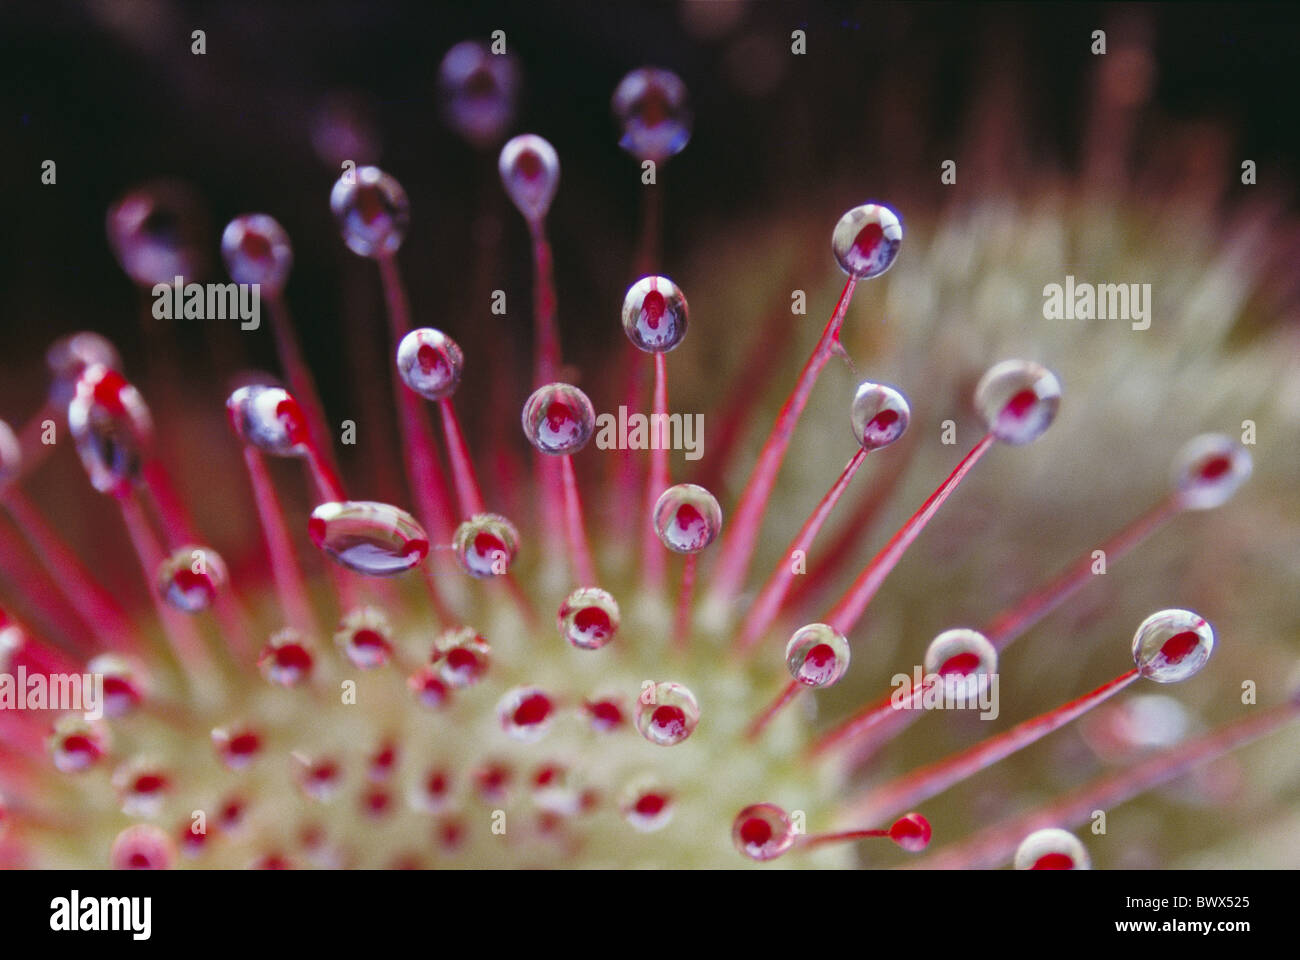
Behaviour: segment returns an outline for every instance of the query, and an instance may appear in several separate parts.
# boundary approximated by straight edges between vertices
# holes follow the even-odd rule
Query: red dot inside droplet
[[[646,817],[654,817],[661,813],[668,804],[668,798],[661,794],[650,792],[638,797],[635,803],[635,811],[639,814]]]
[[[1005,405],[1002,411],[1002,416],[1019,420],[1026,416],[1038,402],[1038,394],[1032,389],[1026,388],[1016,393]]]
[[[527,695],[516,707],[513,714],[513,722],[518,726],[532,726],[544,722],[550,714],[552,709],[552,702],[546,695],[539,693]]]
[[[653,711],[651,719],[653,725],[661,736],[672,739],[680,738],[686,734],[686,719],[685,712],[678,706],[665,704],[659,706]]]
[[[377,631],[367,628],[354,631],[351,640],[351,645],[359,651],[375,653],[385,653],[388,648],[388,643],[384,636]]]
[[[879,412],[869,423],[866,431],[869,435],[873,434],[878,435],[890,433],[899,419],[898,412],[892,409],[886,409]]]
[[[253,230],[245,230],[240,242],[240,251],[248,258],[254,260],[269,260],[272,255],[273,247],[268,237],[263,234]]]
[[[964,652],[955,655],[944,662],[938,669],[938,674],[942,676],[955,675],[963,676],[971,674],[979,667],[981,662],[979,656],[972,652]]]
[[[418,346],[416,357],[417,362],[422,372],[427,375],[436,375],[441,378],[447,375],[447,364],[442,352],[428,343]]]
[[[518,155],[516,161],[516,171],[526,179],[531,180],[537,179],[543,173],[544,167],[540,155],[534,150],[523,150]]]
[[[301,409],[296,401],[290,397],[285,397],[276,406],[276,416],[285,432],[288,442],[295,446],[307,443],[307,432],[304,418]]]
[[[689,533],[695,533],[698,527],[703,525],[704,519],[700,511],[694,506],[688,503],[680,506],[677,510],[675,516],[675,522],[680,529]]]
[[[765,846],[773,839],[773,830],[771,824],[763,818],[752,817],[745,820],[741,825],[740,836],[743,843],[747,846],[760,848]]]
[[[1074,860],[1065,853],[1053,852],[1044,855],[1036,860],[1031,869],[1040,870],[1070,870],[1074,868]]]
[[[1168,638],[1161,647],[1161,654],[1165,660],[1171,663],[1177,663],[1199,646],[1201,642],[1201,636],[1196,631],[1185,631]]]
[[[862,259],[867,260],[873,258],[879,246],[884,241],[884,232],[882,226],[876,222],[868,222],[859,232],[853,241],[853,249]]]
[[[666,309],[666,302],[664,296],[656,290],[651,289],[644,297],[642,303],[642,313],[648,327],[652,330],[658,330]]]
[[[618,705],[611,701],[599,701],[587,704],[587,710],[593,721],[593,725],[602,730],[609,730],[615,728],[623,722],[623,715]]]
[[[311,656],[303,646],[295,643],[288,643],[277,648],[274,655],[275,664],[279,669],[296,673],[305,672],[311,668],[312,662]]]
[[[1208,481],[1217,479],[1229,471],[1231,467],[1231,458],[1224,456],[1216,456],[1206,461],[1201,467],[1199,473],[1201,478]]]
[[[559,400],[553,400],[547,406],[545,416],[548,428],[552,431],[557,432],[570,429],[575,425],[576,418],[572,409],[567,403]]]
[[[577,630],[591,639],[602,639],[608,636],[612,631],[612,622],[607,612],[599,607],[593,606],[580,609],[574,616],[574,625]]]

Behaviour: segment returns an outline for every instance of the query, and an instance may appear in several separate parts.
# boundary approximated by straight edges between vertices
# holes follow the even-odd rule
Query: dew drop
[[[352,171],[345,171],[331,190],[330,205],[347,247],[360,256],[380,258],[393,253],[401,247],[409,221],[409,203],[405,191],[395,178],[374,166],[361,166]]]
[[[589,587],[576,590],[565,599],[558,612],[558,626],[562,637],[575,648],[586,650],[596,650],[606,645],[616,634],[620,621],[620,612],[618,604],[608,592],[599,588]]]
[[[106,726],[100,722],[76,716],[65,716],[56,723],[53,732],[46,742],[56,769],[64,773],[80,773],[96,765],[108,750],[109,734]]]
[[[849,209],[837,223],[832,235],[832,249],[836,260],[845,273],[858,279],[869,279],[881,275],[891,267],[901,245],[904,230],[898,216],[888,207],[877,204],[866,204]]]
[[[513,138],[504,145],[499,157],[498,170],[506,192],[525,220],[534,225],[542,221],[549,210],[559,184],[560,166],[557,154],[550,142],[535,134],[523,134]]]
[[[628,289],[622,308],[622,322],[624,330],[630,340],[639,350],[649,353],[666,353],[679,346],[686,334],[688,322],[688,306],[682,291],[673,281],[661,276],[647,276],[639,280]]]
[[[1170,609],[1155,613],[1141,623],[1132,641],[1132,651],[1135,663],[1143,676],[1160,683],[1171,683],[1185,680],[1197,673],[1209,659],[1214,646],[1214,633],[1209,623],[1193,612],[1180,609]]]
[[[530,395],[523,408],[521,419],[524,434],[531,444],[542,453],[553,455],[568,455],[578,452],[589,442],[595,427],[595,414],[591,401],[583,391],[573,385],[553,382],[538,389]]]
[[[140,393],[116,371],[98,364],[86,368],[78,380],[73,398],[68,407],[68,425],[74,444],[92,485],[98,492],[121,496],[127,494],[139,477],[143,466],[144,450],[152,435],[152,421]]]
[[[466,688],[479,682],[487,672],[491,661],[491,648],[487,641],[470,628],[460,628],[445,631],[436,638],[430,660],[431,664],[438,666],[441,679],[453,688]]]
[[[1206,434],[1194,438],[1185,445],[1175,459],[1173,475],[1174,488],[1180,505],[1187,509],[1210,509],[1223,505],[1251,475],[1253,465],[1250,453],[1241,445],[1228,436],[1217,434]]]
[[[283,388],[259,384],[252,384],[238,388],[230,394],[226,402],[228,418],[239,439],[266,454],[281,457],[297,457],[306,455],[310,449],[310,439],[304,415],[296,400]]]
[[[850,650],[847,639],[827,624],[815,623],[800,627],[791,637],[787,645],[785,655],[786,664],[792,676],[803,685],[819,688],[835,684],[844,674],[849,666]]]
[[[21,468],[22,456],[21,447],[16,436],[8,424],[0,419],[0,487],[18,476]]]
[[[388,619],[381,610],[373,607],[362,607],[347,614],[341,621],[334,635],[335,644],[353,665],[360,669],[372,669],[385,665],[392,652],[392,632]]]
[[[512,738],[524,742],[533,742],[542,738],[553,724],[555,708],[553,700],[539,688],[525,686],[516,688],[506,693],[498,703],[497,714],[503,730]]]
[[[932,829],[928,820],[920,814],[914,812],[903,816],[894,822],[889,829],[889,837],[894,843],[907,852],[920,852],[928,846],[932,835]]]
[[[220,556],[211,548],[185,544],[160,563],[158,574],[159,591],[169,605],[183,612],[193,614],[208,610],[227,581],[226,567]]]
[[[635,720],[638,731],[650,742],[662,746],[670,746],[678,744],[689,738],[696,728],[699,720],[699,708],[695,696],[686,686],[673,682],[659,682],[654,685],[651,697],[643,694],[637,701]]]
[[[757,803],[740,811],[733,822],[732,837],[735,847],[742,855],[760,862],[773,860],[789,850],[795,839],[795,832],[786,812],[782,808],[770,803]]]
[[[619,805],[621,815],[636,830],[644,833],[655,832],[665,827],[672,820],[675,809],[672,795],[662,787],[656,779],[642,776],[624,788]]]
[[[88,367],[100,365],[119,372],[122,368],[121,358],[112,343],[97,333],[83,331],[61,338],[49,347],[46,354],[46,361],[51,373],[50,402],[58,408],[66,407],[73,399],[78,381]]]
[[[259,656],[258,667],[265,679],[278,686],[287,687],[295,686],[307,679],[311,672],[314,662],[311,649],[298,630],[287,628],[273,633]]]
[[[366,576],[387,577],[402,574],[423,562],[429,550],[428,535],[409,513],[389,504],[367,501],[324,502],[313,509],[309,522],[308,532],[313,543],[342,566]]]
[[[984,635],[972,629],[960,628],[945,631],[934,638],[928,647],[924,659],[925,675],[941,677],[946,689],[953,695],[959,692],[966,694],[968,702],[971,695],[978,696],[987,686],[990,677],[997,673],[998,663],[997,651]]]
[[[903,435],[910,422],[910,407],[903,395],[893,388],[867,381],[860,384],[856,391],[851,410],[851,421],[854,437],[863,449],[869,451],[881,448],[893,443]]]
[[[222,255],[228,271],[234,281],[241,284],[257,284],[264,288],[265,293],[277,293],[284,288],[293,260],[292,248],[287,234],[279,223],[267,214],[256,213],[241,215],[233,219],[225,228],[221,242]]]
[[[478,514],[460,524],[453,537],[453,552],[461,567],[472,576],[482,578],[506,575],[518,551],[518,534],[516,528],[504,517],[494,514]]]
[[[1073,834],[1058,828],[1046,828],[1032,833],[1022,841],[1014,857],[1015,870],[1085,870],[1090,868],[1090,859],[1084,846]]]
[[[106,717],[114,718],[127,715],[143,702],[147,694],[147,677],[141,665],[119,654],[110,653],[97,655],[87,663],[86,671],[93,676],[98,675],[103,676],[103,712]]]
[[[493,54],[487,46],[477,41],[467,40],[454,45],[446,54],[439,67],[438,86],[445,119],[454,131],[474,146],[483,148],[499,141],[513,120],[519,81],[519,69],[510,54]]]
[[[671,551],[686,554],[699,552],[711,544],[720,532],[722,524],[721,509],[715,497],[706,488],[693,484],[685,483],[669,487],[658,499],[653,513],[654,527],[661,542]]]
[[[642,67],[626,74],[616,88],[612,98],[612,110],[623,131],[619,145],[638,159],[660,162],[680,152],[688,143],[691,135],[692,119],[686,86],[677,75],[665,69]]]
[[[114,869],[169,869],[175,860],[175,848],[170,838],[162,829],[152,824],[136,824],[122,830],[113,841],[110,852],[110,863]]]
[[[1023,445],[1034,441],[1046,431],[1056,416],[1061,397],[1061,386],[1055,375],[1039,364],[1022,360],[1007,360],[994,365],[983,376],[977,385],[974,396],[975,407],[986,428],[998,441],[1011,445]]]
[[[426,399],[436,401],[449,397],[456,391],[462,377],[464,360],[462,351],[457,343],[440,331],[432,328],[418,328],[405,335],[399,345],[396,356],[397,369],[406,386]]]
[[[123,271],[139,286],[150,287],[160,283],[172,285],[176,277],[197,278],[204,274],[206,265],[205,249],[210,240],[207,234],[208,225],[198,197],[190,187],[176,182],[159,182],[144,186],[127,194],[110,208],[107,219],[107,231],[110,245]]]

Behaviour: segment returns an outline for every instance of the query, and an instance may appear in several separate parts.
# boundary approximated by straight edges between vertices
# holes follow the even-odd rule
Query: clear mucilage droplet
[[[597,650],[609,643],[617,632],[620,621],[620,611],[617,602],[608,592],[600,588],[588,587],[573,591],[562,604],[558,613],[558,623],[561,636],[571,645],[582,650]]]
[[[392,628],[386,615],[378,608],[366,606],[351,611],[344,616],[334,634],[335,644],[353,665],[361,669],[373,669],[387,664],[392,652]]]
[[[832,251],[837,262],[845,273],[858,279],[869,279],[881,275],[891,267],[901,246],[903,231],[900,219],[890,208],[877,204],[866,204],[849,209],[837,223],[832,235]]]
[[[664,789],[657,779],[647,775],[639,777],[627,785],[622,791],[619,806],[620,814],[637,831],[647,833],[663,829],[672,819],[675,805],[671,793]]]
[[[94,488],[100,492],[119,496],[127,494],[140,476],[144,461],[144,451],[152,437],[152,420],[141,396],[116,370],[98,364],[86,368],[77,382],[76,390],[68,408],[68,425],[75,447]]]
[[[120,372],[122,368],[121,358],[113,344],[105,338],[96,333],[83,331],[59,339],[46,351],[46,362],[52,376],[49,394],[50,401],[55,407],[64,408],[71,402],[75,393],[77,382],[88,367],[99,365]]]
[[[560,176],[559,158],[550,142],[534,134],[522,134],[511,139],[503,147],[498,160],[498,171],[507,194],[527,222],[537,225],[546,217],[558,188]]]
[[[534,742],[540,739],[548,732],[554,721],[555,707],[554,701],[538,687],[525,686],[516,688],[506,693],[497,705],[497,714],[503,730],[512,738],[524,742]]]
[[[733,821],[732,840],[739,853],[753,860],[763,862],[775,859],[789,850],[794,842],[796,834],[787,814],[782,808],[767,802],[752,805],[741,810]]]
[[[224,560],[211,548],[187,544],[175,550],[162,562],[158,571],[159,591],[169,605],[185,613],[199,613],[209,608],[228,580]]]
[[[112,718],[125,716],[141,704],[148,694],[148,677],[142,665],[136,661],[115,653],[97,655],[87,663],[86,672],[103,677],[103,707],[105,717]]]
[[[521,421],[524,434],[531,444],[542,453],[553,455],[571,455],[582,449],[590,440],[595,428],[595,413],[591,401],[583,391],[573,385],[562,383],[550,383],[531,393],[522,410]]]
[[[696,729],[700,715],[698,703],[692,692],[682,684],[667,681],[657,683],[638,698],[636,707],[635,722],[638,730],[649,742],[663,746],[672,746],[685,741]]]
[[[910,422],[910,407],[904,396],[892,387],[867,381],[860,384],[856,391],[851,410],[851,421],[854,437],[863,449],[869,451],[884,447],[897,441],[905,432]]]
[[[446,630],[436,638],[429,662],[438,668],[441,679],[450,686],[459,689],[467,688],[479,682],[486,674],[491,662],[491,648],[486,639],[479,635],[470,627]]]
[[[453,539],[453,553],[462,569],[474,577],[483,578],[506,575],[517,553],[519,539],[517,530],[509,520],[502,516],[494,514],[478,514],[461,523],[456,529]]]
[[[376,167],[364,166],[344,172],[332,187],[330,205],[346,245],[359,256],[379,258],[395,253],[400,247],[409,224],[409,201],[403,188],[395,178]]]
[[[206,273],[207,259],[204,252],[209,244],[208,225],[201,201],[189,186],[177,182],[163,181],[146,185],[128,193],[110,208],[107,219],[107,231],[110,245],[123,271],[139,286],[151,287],[157,284],[173,284],[177,276],[194,281]]]
[[[258,284],[266,294],[283,291],[293,261],[293,252],[287,233],[277,221],[267,214],[254,213],[237,216],[227,225],[222,235],[221,252],[229,274],[239,284]]]
[[[1199,671],[1209,659],[1214,647],[1214,634],[1211,625],[1196,613],[1180,609],[1170,609],[1155,613],[1142,622],[1135,634],[1132,643],[1133,658],[1142,676],[1160,683],[1171,683],[1186,680]]]
[[[619,145],[639,160],[661,162],[678,153],[688,144],[691,134],[692,118],[687,89],[679,77],[668,70],[646,67],[636,69],[625,75],[616,88],[612,98],[612,110],[622,129]]]
[[[706,489],[694,484],[679,484],[666,489],[656,503],[653,514],[654,527],[660,540],[669,550],[684,554],[697,553],[713,542],[720,532],[722,524],[721,509],[715,497]]]
[[[53,731],[46,742],[55,768],[64,773],[79,773],[89,769],[100,761],[107,751],[110,743],[108,727],[100,721],[87,719],[76,715],[67,715],[55,722]]]
[[[379,577],[395,576],[407,572],[423,562],[429,551],[428,535],[408,512],[388,504],[366,501],[323,502],[313,510],[308,525],[309,536],[314,544],[338,563],[360,574]]]
[[[303,457],[310,451],[310,438],[304,414],[297,402],[287,391],[280,387],[257,384],[237,388],[227,399],[227,412],[232,427],[240,439],[266,454],[282,457]]]
[[[688,306],[683,293],[673,281],[661,276],[645,276],[628,288],[622,308],[622,323],[626,335],[639,350],[649,353],[666,353],[679,346],[686,334],[688,323]]]
[[[519,68],[510,54],[495,54],[480,41],[466,40],[455,45],[446,53],[439,67],[438,86],[444,117],[451,128],[473,146],[483,149],[501,140],[513,119],[519,82]]]
[[[258,667],[265,679],[278,686],[292,687],[306,680],[310,674],[315,660],[310,647],[298,630],[286,628],[272,634],[259,656]]]
[[[114,869],[167,869],[175,862],[176,852],[170,837],[159,827],[153,824],[141,823],[124,828],[113,841],[110,851],[110,863]]]
[[[1221,505],[1231,498],[1251,474],[1253,465],[1250,453],[1232,438],[1219,434],[1207,434],[1195,437],[1184,446],[1175,459],[1173,470],[1173,486],[1180,506],[1186,509],[1211,509]]]
[[[1055,419],[1061,399],[1061,386],[1056,376],[1040,364],[1023,360],[1007,360],[994,365],[983,376],[977,385],[974,396],[975,408],[986,428],[998,441],[1011,445],[1023,445],[1033,441],[1043,434]]]
[[[806,686],[820,688],[835,684],[849,668],[850,650],[847,639],[827,624],[814,623],[799,628],[791,637],[787,645],[785,655],[786,664],[793,678]]]
[[[1016,852],[1013,866],[1018,870],[1085,870],[1090,868],[1090,858],[1082,843],[1072,834],[1060,828],[1045,828],[1032,833],[1023,840]]]
[[[461,349],[457,343],[441,331],[431,328],[418,328],[407,333],[400,342],[396,356],[397,369],[404,383],[413,391],[428,400],[437,401],[451,396],[459,385],[463,372],[464,359]]]
[[[997,673],[998,661],[997,651],[984,635],[972,629],[958,628],[942,632],[931,641],[924,658],[925,675],[940,677],[946,688],[980,693],[987,687],[990,677]]]

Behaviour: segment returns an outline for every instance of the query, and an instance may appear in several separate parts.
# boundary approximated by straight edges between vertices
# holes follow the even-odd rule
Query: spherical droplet
[[[504,145],[499,157],[498,170],[506,192],[518,210],[530,224],[536,224],[545,218],[557,190],[560,177],[560,164],[554,147],[542,137],[532,134],[523,134],[513,138]]]
[[[881,275],[891,267],[901,245],[904,230],[898,217],[890,208],[877,204],[866,204],[848,210],[837,223],[832,236],[832,251],[839,265],[845,273],[858,279],[869,279]]]
[[[585,650],[596,650],[607,644],[617,632],[620,621],[620,612],[617,602],[609,593],[599,588],[589,587],[576,590],[567,597],[559,609],[558,622],[561,635],[574,647]]]
[[[114,869],[169,869],[175,860],[175,848],[170,838],[163,829],[155,825],[142,823],[133,825],[122,830],[113,841],[110,852],[110,863]]]
[[[52,733],[46,742],[55,768],[64,773],[79,773],[89,769],[97,763],[108,750],[109,736],[107,727],[100,721],[86,719],[80,716],[68,715],[56,722]]]
[[[645,833],[657,831],[668,825],[674,814],[673,796],[662,787],[655,778],[641,777],[624,787],[619,805],[621,815],[637,831]]]
[[[190,187],[176,182],[159,182],[131,191],[109,209],[107,221],[107,231],[110,245],[124,272],[139,286],[150,287],[160,283],[171,285],[177,276],[197,281],[205,271],[207,261],[204,252],[210,242],[207,220],[198,197]]]
[[[1155,613],[1141,623],[1132,641],[1132,651],[1135,663],[1143,676],[1160,683],[1171,683],[1186,680],[1200,670],[1208,660],[1214,647],[1214,633],[1209,623],[1194,612],[1180,609],[1170,609]]]
[[[998,657],[996,649],[981,633],[971,629],[959,628],[946,631],[936,636],[927,649],[924,659],[925,675],[940,677],[946,688],[954,692],[961,690],[978,696],[988,684],[989,678],[997,672]]]
[[[691,691],[683,685],[675,682],[658,682],[652,689],[643,693],[637,702],[636,715],[636,725],[640,733],[650,742],[662,746],[676,745],[684,741],[694,732],[699,720],[699,709],[697,701]]]
[[[310,450],[310,438],[304,415],[296,400],[283,388],[258,384],[253,384],[237,388],[227,399],[227,413],[233,429],[241,440],[270,455],[284,457],[304,456]]]
[[[869,451],[881,448],[893,443],[903,435],[910,423],[910,407],[904,396],[893,388],[867,381],[860,384],[856,391],[851,410],[851,423],[855,438],[863,449]]]
[[[512,523],[504,517],[494,514],[478,514],[461,523],[456,530],[453,539],[453,552],[460,566],[473,577],[483,578],[506,575],[518,551],[518,533]]]
[[[579,452],[589,441],[595,428],[595,413],[591,401],[583,391],[573,385],[562,383],[551,383],[540,388],[531,394],[523,407],[521,420],[524,434],[532,445],[541,452],[552,455],[567,455]]]
[[[405,191],[395,178],[376,167],[362,166],[344,172],[331,190],[330,205],[347,246],[357,255],[378,258],[394,253],[401,246],[409,221],[409,204]]]
[[[666,353],[676,348],[685,337],[688,323],[688,306],[682,291],[674,282],[663,276],[645,276],[628,289],[622,308],[622,321],[624,330],[628,337],[639,350],[650,353]]]
[[[692,119],[686,86],[677,75],[665,69],[645,67],[632,70],[620,81],[612,97],[613,112],[623,131],[619,145],[638,159],[660,162],[680,152],[690,140]]]
[[[745,808],[739,812],[733,822],[732,837],[735,847],[743,855],[759,862],[772,860],[787,852],[794,843],[795,832],[787,814],[782,808],[770,803],[758,803]]]
[[[1014,856],[1014,867],[1019,870],[1081,870],[1090,868],[1090,859],[1084,846],[1073,834],[1058,828],[1046,828],[1032,833],[1022,841]]]
[[[213,745],[222,761],[229,769],[236,770],[243,769],[250,765],[260,752],[263,746],[261,736],[253,730],[243,727],[219,727],[212,730],[211,737]]]
[[[93,487],[100,492],[116,495],[125,495],[138,479],[143,466],[144,450],[152,437],[152,422],[148,409],[138,391],[115,370],[98,364],[86,368],[77,382],[73,398],[68,407],[68,425],[77,451]]]
[[[510,54],[495,54],[480,41],[466,40],[455,45],[446,53],[439,67],[438,85],[444,116],[449,126],[472,145],[482,148],[499,141],[513,120],[519,80],[519,69]]]
[[[292,687],[306,680],[312,669],[314,661],[309,645],[296,629],[286,628],[272,634],[258,659],[258,666],[265,679],[274,684],[285,687]]]
[[[222,236],[221,251],[229,274],[237,283],[261,285],[264,294],[278,292],[283,289],[293,262],[293,252],[287,233],[275,219],[264,213],[239,215],[226,226]]]
[[[584,705],[591,726],[594,731],[602,733],[608,733],[620,727],[624,722],[625,718],[623,709],[618,698],[614,696],[603,696],[588,700]]]
[[[694,484],[679,484],[666,489],[656,503],[653,515],[654,527],[661,542],[670,550],[683,554],[699,552],[713,542],[720,532],[722,524],[721,509],[715,497],[706,489]]]
[[[143,702],[148,692],[148,679],[142,665],[119,654],[110,653],[97,655],[87,663],[86,671],[92,675],[101,675],[103,679],[103,712],[106,717],[114,718],[127,715]]]
[[[1008,360],[996,364],[985,373],[977,385],[974,397],[975,407],[987,429],[998,441],[1012,445],[1024,445],[1038,438],[1052,423],[1057,413],[1061,397],[1061,386],[1055,375],[1039,364],[1022,360]]]
[[[220,556],[212,548],[187,545],[177,549],[160,564],[158,575],[159,591],[169,605],[185,613],[198,613],[208,609],[227,582],[226,566]]]
[[[554,720],[555,705],[552,699],[539,688],[526,686],[516,688],[506,693],[497,705],[497,714],[503,730],[514,739],[526,742],[537,741],[548,732]]]
[[[11,427],[5,421],[0,421],[0,487],[7,483],[19,474],[22,460],[21,447]]]
[[[397,369],[406,386],[428,400],[437,401],[452,395],[459,385],[463,371],[464,360],[462,351],[457,343],[440,331],[432,328],[418,328],[405,335],[399,345],[396,356]]]
[[[1211,509],[1225,503],[1249,477],[1252,471],[1251,453],[1227,435],[1208,434],[1195,437],[1182,448],[1174,462],[1174,487],[1180,505],[1187,509]]]
[[[439,709],[446,705],[450,698],[450,688],[431,667],[421,667],[409,676],[407,680],[408,689],[421,705],[428,709],[434,710]]]
[[[381,610],[373,607],[363,607],[345,614],[334,635],[335,643],[353,665],[361,669],[372,669],[383,665],[388,661],[392,648],[392,631],[388,619]]]
[[[932,835],[932,829],[928,820],[920,814],[914,812],[906,815],[895,821],[889,829],[889,837],[897,845],[904,850],[910,852],[920,852],[928,846]]]
[[[389,504],[367,501],[345,501],[321,503],[312,511],[308,529],[312,542],[338,563],[360,574],[379,577],[396,576],[414,568],[423,562],[429,551],[428,535],[408,512]]]
[[[785,658],[787,667],[794,678],[806,686],[820,688],[836,683],[846,672],[849,664],[850,650],[847,638],[825,623],[814,623],[799,628],[791,637],[786,647]]]
[[[458,628],[443,632],[436,638],[430,660],[431,664],[438,666],[441,679],[452,687],[460,689],[469,687],[479,682],[486,674],[491,662],[491,648],[487,641],[471,628]]]
[[[119,372],[122,368],[121,358],[113,344],[97,333],[83,331],[61,338],[49,347],[46,354],[46,361],[51,373],[50,401],[55,407],[64,408],[70,403],[75,393],[76,385],[85,370],[91,366],[100,365]]]

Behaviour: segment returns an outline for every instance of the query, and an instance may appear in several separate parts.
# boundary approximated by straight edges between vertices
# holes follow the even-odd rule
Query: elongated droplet
[[[160,593],[171,606],[186,613],[199,613],[209,608],[227,581],[226,567],[220,556],[212,548],[187,545],[177,549],[159,565],[158,577]]]
[[[240,439],[266,454],[282,457],[298,457],[307,455],[310,448],[310,439],[304,415],[296,400],[284,388],[258,384],[252,384],[235,389],[227,400],[227,413],[232,427]]]
[[[996,650],[987,638],[975,630],[959,628],[946,631],[936,636],[927,649],[924,660],[925,674],[940,677],[947,691],[954,694],[960,691],[970,703],[987,687],[990,677],[997,672],[998,659]]]
[[[998,441],[1011,445],[1024,445],[1040,437],[1055,419],[1061,398],[1061,386],[1055,375],[1040,364],[1023,360],[1008,360],[996,364],[985,373],[977,385],[974,397],[975,408],[988,430]]]
[[[314,661],[310,647],[297,630],[287,628],[273,633],[259,656],[258,666],[264,677],[271,683],[285,687],[292,687],[306,680],[310,675]]]
[[[343,173],[331,190],[330,205],[345,243],[353,252],[361,256],[377,258],[396,252],[400,247],[409,224],[409,202],[402,186],[395,178],[374,166],[361,166]]]
[[[498,703],[497,714],[503,730],[514,739],[526,742],[533,742],[540,739],[549,731],[554,719],[555,704],[547,694],[535,687],[518,687],[508,692]]]
[[[638,832],[653,832],[664,828],[673,819],[674,807],[672,795],[653,777],[641,777],[628,784],[623,791],[619,806],[621,815]]]
[[[1073,834],[1058,828],[1047,828],[1032,833],[1023,840],[1015,854],[1014,865],[1017,870],[1085,870],[1090,868],[1090,859],[1084,846]]]
[[[666,489],[656,503],[653,516],[655,530],[664,546],[677,553],[697,553],[713,542],[720,532],[722,524],[721,509],[715,497],[706,489],[694,484],[679,484]]]
[[[514,526],[504,517],[494,514],[478,514],[460,524],[455,532],[453,540],[453,552],[460,566],[472,576],[480,578],[505,576],[518,551],[518,533]]]
[[[458,628],[443,632],[436,638],[430,659],[431,664],[437,666],[442,680],[454,688],[467,688],[479,682],[487,673],[491,660],[491,648],[486,639],[479,635],[471,628]]]
[[[93,487],[100,492],[117,496],[126,495],[139,478],[143,466],[144,450],[152,438],[152,422],[147,408],[138,391],[114,369],[99,364],[87,367],[78,380],[74,396],[68,408],[69,429],[76,449]]]
[[[875,204],[866,204],[848,210],[837,223],[832,235],[832,251],[840,267],[845,273],[858,279],[869,279],[881,275],[891,267],[901,246],[903,231],[901,222],[896,214],[886,206]]]
[[[891,387],[867,381],[860,384],[856,391],[851,410],[851,422],[855,439],[864,450],[870,451],[892,444],[904,434],[910,422],[910,406],[903,395]]]
[[[1173,483],[1180,505],[1187,509],[1211,509],[1221,505],[1231,498],[1252,472],[1252,457],[1246,449],[1230,437],[1219,434],[1207,434],[1195,437],[1182,448],[1175,460],[1173,471]]]
[[[546,217],[558,187],[560,175],[559,159],[553,146],[542,137],[532,134],[523,134],[513,138],[505,144],[499,156],[498,169],[504,187],[512,202],[530,224],[536,224]]]
[[[686,335],[688,323],[688,306],[683,293],[673,281],[661,276],[646,276],[634,283],[627,292],[622,309],[622,323],[626,335],[639,350],[650,353],[666,353],[680,345]]]
[[[464,360],[462,351],[457,343],[440,331],[432,328],[418,328],[405,335],[399,345],[396,356],[397,369],[407,387],[428,400],[437,401],[453,395],[459,385],[463,371]]]
[[[519,68],[510,54],[496,54],[480,41],[466,40],[455,45],[446,53],[439,67],[438,84],[444,116],[449,126],[472,145],[483,148],[499,141],[513,120],[519,83]]]
[[[619,146],[639,159],[660,162],[680,152],[688,144],[691,134],[692,118],[686,86],[677,75],[665,69],[645,67],[632,70],[620,81],[612,96],[612,110],[623,131]]]
[[[636,725],[642,736],[652,743],[663,746],[672,746],[685,741],[696,729],[700,715],[698,703],[692,692],[682,684],[671,682],[660,682],[637,700]]]
[[[767,861],[777,858],[789,850],[795,839],[795,833],[789,817],[783,809],[771,803],[758,803],[742,809],[733,821],[732,837],[735,847],[742,855],[757,861]]]
[[[377,577],[396,576],[418,566],[428,554],[429,546],[427,534],[410,513],[388,504],[366,501],[345,501],[321,503],[312,511],[308,531],[313,543],[338,563],[358,573]]]
[[[1155,613],[1142,622],[1133,638],[1132,652],[1135,663],[1143,676],[1160,683],[1171,683],[1185,680],[1197,673],[1207,662],[1214,647],[1214,633],[1209,623],[1197,614],[1187,610],[1171,609]]]
[[[848,669],[850,654],[849,645],[845,637],[826,624],[814,623],[800,628],[792,635],[787,645],[785,654],[787,667],[794,678],[806,686],[820,688],[836,683]]]
[[[617,601],[607,592],[598,588],[580,588],[569,595],[559,609],[558,618],[560,633],[568,643],[577,648],[585,650],[596,650],[604,646],[614,637],[620,622],[620,613]]]
[[[523,407],[521,421],[524,434],[531,444],[542,453],[553,455],[570,455],[579,451],[588,443],[594,431],[595,415],[591,401],[583,391],[571,384],[553,383],[544,386],[532,393]]]
[[[253,213],[238,216],[227,225],[222,235],[221,248],[223,258],[230,276],[238,283],[261,285],[263,295],[283,290],[293,261],[292,247],[287,234],[277,220],[266,214]]]

